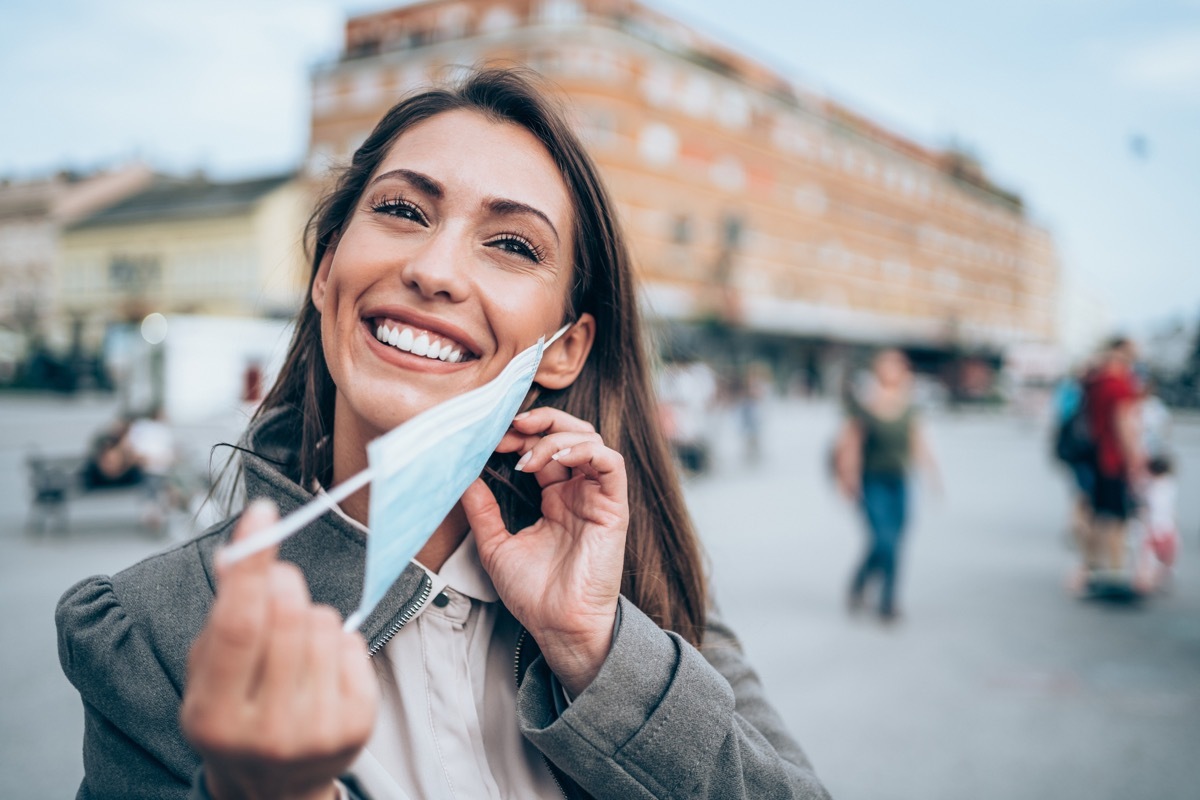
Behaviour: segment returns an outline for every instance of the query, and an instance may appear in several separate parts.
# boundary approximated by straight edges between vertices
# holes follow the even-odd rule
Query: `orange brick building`
[[[723,320],[775,353],[833,342],[900,343],[916,351],[970,350],[998,354],[1013,344],[1054,340],[1059,268],[1050,234],[1029,219],[1018,196],[994,186],[971,159],[918,145],[829,100],[805,91],[750,59],[633,0],[435,0],[349,19],[339,60],[315,69],[309,171],[315,175],[350,156],[385,110],[406,93],[432,81],[451,79],[466,66],[495,61],[528,64],[563,89],[575,110],[577,125],[617,199],[653,315],[665,321]]]

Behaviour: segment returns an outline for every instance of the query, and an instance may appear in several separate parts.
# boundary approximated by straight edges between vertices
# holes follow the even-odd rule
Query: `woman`
[[[627,253],[606,193],[581,145],[528,77],[485,70],[453,90],[427,92],[402,102],[384,117],[313,217],[313,276],[284,369],[247,433],[242,474],[248,498],[266,497],[286,513],[366,466],[366,443],[414,415],[495,377],[515,354],[566,324],[568,329],[544,354],[528,399],[489,464],[357,633],[341,633],[341,619],[356,605],[362,580],[368,501],[365,489],[270,553],[222,566],[218,548],[271,524],[272,505],[255,501],[241,516],[111,578],[89,578],[67,592],[59,606],[60,655],[65,671],[83,695],[87,722],[83,797],[332,797],[826,797],[804,755],[767,703],[733,636],[710,611],[699,550],[655,417]]]
[[[867,524],[869,539],[864,555],[852,578],[849,599],[851,611],[863,607],[868,582],[877,576],[880,584],[878,612],[885,622],[894,622],[899,616],[895,600],[900,548],[907,520],[908,492],[907,472],[914,457],[924,464],[936,481],[936,467],[911,403],[912,373],[906,357],[898,350],[889,348],[877,353],[872,364],[872,384],[861,399],[852,392],[846,398],[848,414],[837,446],[837,474],[840,487],[846,496],[861,507]]]

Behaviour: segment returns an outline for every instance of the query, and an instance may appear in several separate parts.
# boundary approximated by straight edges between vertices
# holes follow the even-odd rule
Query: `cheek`
[[[518,287],[513,281],[488,293],[490,310],[496,320],[504,320],[505,327],[515,332],[519,332],[528,339],[522,346],[532,345],[541,334],[548,334],[558,323],[565,311],[565,297],[557,286],[545,281],[531,280]]]

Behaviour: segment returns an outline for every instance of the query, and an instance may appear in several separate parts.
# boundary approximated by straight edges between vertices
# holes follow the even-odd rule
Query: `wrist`
[[[531,632],[548,666],[572,697],[576,697],[588,687],[598,674],[611,650],[615,628],[616,613],[615,608],[603,624],[587,631],[568,633],[553,631]]]

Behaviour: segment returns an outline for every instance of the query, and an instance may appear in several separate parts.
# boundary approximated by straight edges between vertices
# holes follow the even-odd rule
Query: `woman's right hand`
[[[212,610],[190,653],[181,717],[182,732],[204,760],[206,784],[214,800],[249,799],[323,800],[337,796],[334,779],[348,768],[372,733],[379,692],[361,635],[343,632],[341,616],[331,607],[312,604],[304,577],[293,564],[278,561],[274,547],[223,568],[218,553],[218,589]],[[232,539],[239,540],[274,523],[278,513],[270,502],[257,501],[244,512]]]

